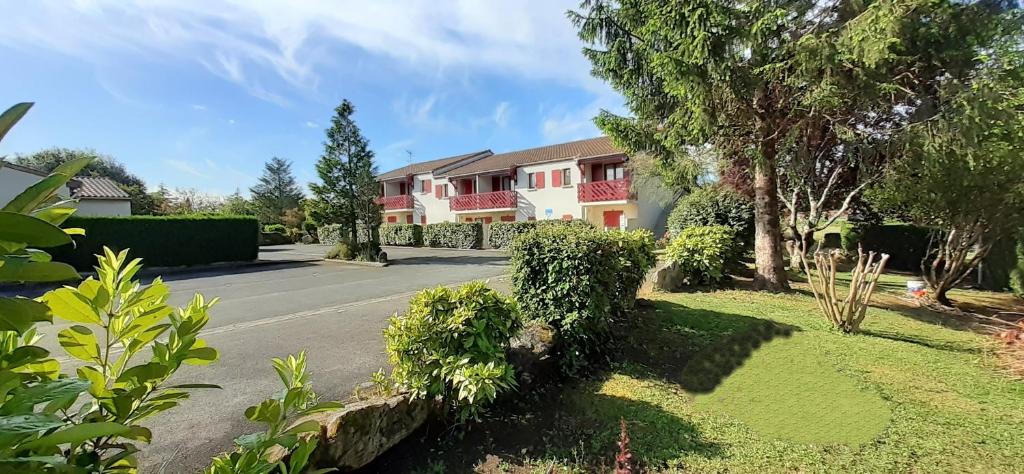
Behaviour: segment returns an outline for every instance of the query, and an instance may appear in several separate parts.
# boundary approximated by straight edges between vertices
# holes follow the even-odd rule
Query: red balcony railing
[[[395,196],[378,197],[375,202],[381,206],[386,210],[392,210],[413,209],[413,195],[397,195]]]
[[[510,190],[505,191],[459,195],[449,198],[450,208],[453,211],[461,211],[476,210],[495,209],[516,208],[517,196],[516,191]]]
[[[585,202],[619,201],[630,199],[630,189],[631,181],[628,179],[620,179],[616,180],[610,180],[582,183],[577,187],[578,191],[578,202]]]

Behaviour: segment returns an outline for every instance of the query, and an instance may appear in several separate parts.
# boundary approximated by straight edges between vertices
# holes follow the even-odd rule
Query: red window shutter
[[[406,216],[406,222],[407,224],[411,224],[414,222],[414,218],[413,215],[410,214]]]
[[[490,216],[485,216],[484,219],[484,223],[489,224],[492,222],[493,218]]]
[[[423,180],[422,185],[422,192],[427,193],[431,188],[432,181],[430,180]]]
[[[388,216],[387,221],[390,223],[397,223],[397,216],[391,215],[392,216]]]
[[[503,222],[514,222],[515,220],[515,216],[508,215],[504,215],[499,218]]]
[[[562,174],[561,170],[554,170],[552,176],[552,186],[557,188],[562,186]]]
[[[425,215],[421,215],[421,217],[420,221],[421,225],[426,225],[427,223],[427,219]]]
[[[544,172],[537,172],[536,175],[536,188],[539,189],[543,189],[545,186],[545,176]]]
[[[442,195],[442,186],[444,185],[436,185],[435,188],[435,196],[437,199],[441,199]]]

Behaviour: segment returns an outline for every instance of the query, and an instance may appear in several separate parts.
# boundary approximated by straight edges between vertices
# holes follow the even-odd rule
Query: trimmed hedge
[[[423,229],[421,225],[417,224],[382,224],[379,231],[380,239],[382,245],[410,246],[419,246],[423,244]]]
[[[463,223],[441,222],[442,223],[427,224],[423,230],[423,243],[429,247],[440,248],[446,248],[477,249],[482,246],[482,239],[483,233],[482,224],[478,223]]]
[[[492,248],[501,249],[507,248],[515,238],[536,229],[536,222],[532,221],[517,221],[515,222],[498,222],[490,224],[490,229],[489,244]]]
[[[841,233],[841,242],[843,249],[848,252],[857,253],[858,244],[862,246],[865,252],[870,251],[883,252],[891,255],[886,268],[897,270],[917,272],[927,252],[932,229],[924,227],[906,224],[888,224],[879,226],[843,226]]]
[[[95,255],[102,254],[102,246],[108,246],[115,252],[130,248],[130,257],[143,258],[146,266],[171,266],[194,265],[221,262],[254,260],[258,257],[259,221],[253,216],[147,216],[99,217],[71,216],[63,227],[85,229],[85,236],[74,236],[75,246],[66,246],[55,249],[52,253],[55,260],[68,263],[82,271],[91,270],[95,262]]]
[[[696,226],[684,228],[675,236],[666,249],[665,254],[669,260],[676,263],[688,284],[693,285],[719,283],[727,274],[728,265],[735,256],[737,243],[734,230],[730,227],[718,225],[719,226]]]
[[[611,340],[611,321],[631,309],[638,290],[647,272],[655,263],[653,235],[648,231],[610,231],[582,230],[568,226],[544,226],[515,238],[510,248],[513,292],[526,317],[549,324],[556,330],[563,368],[571,372],[583,366],[592,355],[601,352]]]

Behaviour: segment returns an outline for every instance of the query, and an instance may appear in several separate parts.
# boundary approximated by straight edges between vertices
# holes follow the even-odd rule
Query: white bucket
[[[921,296],[925,292],[926,286],[926,282],[919,280],[908,280],[906,283],[906,291],[908,296]]]

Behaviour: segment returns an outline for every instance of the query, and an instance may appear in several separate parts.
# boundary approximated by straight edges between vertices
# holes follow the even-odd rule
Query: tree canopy
[[[264,170],[256,185],[250,188],[252,207],[260,221],[265,224],[270,223],[280,223],[285,210],[297,208],[304,195],[291,171],[291,162],[277,157],[273,158],[265,164]]]
[[[709,0],[666,2],[655,0],[584,0],[579,11],[568,13],[588,47],[583,50],[593,65],[593,74],[623,94],[631,116],[620,116],[604,111],[595,119],[599,127],[628,152],[654,155],[675,184],[688,185],[700,174],[688,151],[710,144],[722,159],[749,167],[754,191],[756,286],[771,290],[789,287],[782,264],[779,200],[779,169],[785,171],[782,182],[821,193],[836,169],[839,184],[856,186],[860,159],[878,157],[873,153],[905,125],[932,116],[937,84],[949,77],[969,76],[977,67],[979,53],[1001,39],[1014,26],[1003,3],[932,0],[855,1],[759,0],[738,3]],[[810,198],[795,206],[798,212],[809,205]]]
[[[316,166],[320,182],[311,184],[310,188],[314,196],[307,207],[311,218],[321,224],[340,223],[353,241],[357,242],[357,222],[375,229],[380,223],[380,208],[375,202],[378,192],[378,184],[375,178],[377,172],[373,153],[369,148],[369,144],[352,117],[355,111],[354,106],[346,99],[335,110],[335,114],[331,121],[331,127],[327,130],[323,153]]]

